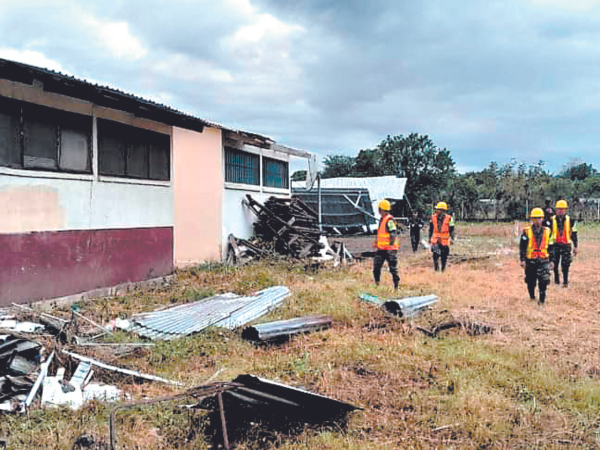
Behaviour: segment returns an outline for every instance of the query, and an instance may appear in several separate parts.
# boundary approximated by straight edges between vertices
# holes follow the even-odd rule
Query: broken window
[[[0,97],[0,165],[8,167],[84,173],[91,173],[91,151],[92,118],[23,102],[19,102]]]
[[[98,125],[99,175],[119,176],[132,178],[169,181],[170,177],[170,136],[155,132],[140,129],[130,126],[106,120],[98,119]]]
[[[265,157],[263,157],[263,186],[267,187],[282,188],[286,189],[289,188],[289,166],[288,162]]]
[[[253,185],[260,186],[260,156],[255,154],[228,147],[225,147],[225,182]]]

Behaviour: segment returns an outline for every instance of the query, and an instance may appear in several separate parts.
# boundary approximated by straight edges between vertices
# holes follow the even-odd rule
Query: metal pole
[[[321,178],[319,173],[317,177],[318,185],[318,221],[319,231],[322,232],[322,203],[321,182]]]
[[[226,450],[230,450],[225,419],[223,401],[221,392],[217,393],[220,416],[220,421],[221,419],[223,438],[224,442],[224,446]]]

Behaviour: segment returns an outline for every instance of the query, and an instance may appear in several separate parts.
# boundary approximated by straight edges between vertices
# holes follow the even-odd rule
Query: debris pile
[[[226,260],[226,264],[230,266],[242,266],[254,259],[265,257],[272,255],[270,251],[262,248],[258,245],[247,240],[237,238],[231,233],[228,238],[228,250]]]
[[[304,202],[297,198],[282,198],[270,197],[263,206],[248,194],[243,202],[256,216],[257,220],[254,224],[255,235],[267,242],[272,242],[276,252],[298,258],[303,258],[309,256],[317,256],[321,246],[319,239],[321,234],[318,225],[318,216]]]

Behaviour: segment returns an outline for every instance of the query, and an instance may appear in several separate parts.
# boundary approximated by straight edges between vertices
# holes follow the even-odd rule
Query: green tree
[[[323,162],[324,168],[321,174],[322,178],[331,178],[352,176],[354,174],[355,158],[343,155],[334,155],[332,156],[326,156]]]
[[[443,199],[447,200],[442,193],[449,188],[455,172],[455,164],[448,149],[439,149],[428,136],[412,133],[407,136],[400,135],[396,136],[389,136],[377,146],[378,156],[379,175],[394,175],[408,178],[405,190],[406,196],[413,208],[422,208],[431,203]]]
[[[360,177],[370,177],[379,175],[378,158],[378,153],[376,149],[364,149],[359,151],[359,153],[355,160],[354,171],[353,175]]]
[[[558,176],[569,179],[573,181],[577,180],[582,181],[597,174],[597,170],[593,168],[592,164],[581,163],[572,167],[567,168]]]

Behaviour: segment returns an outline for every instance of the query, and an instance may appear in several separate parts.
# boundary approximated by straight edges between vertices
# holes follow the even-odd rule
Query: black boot
[[[535,300],[535,286],[529,286],[528,284],[528,289],[529,295],[531,300]]]
[[[563,271],[563,287],[566,288],[568,287],[569,279],[568,281],[569,270],[568,268],[564,268]]]
[[[542,306],[545,303],[546,293],[545,289],[544,291],[540,291],[540,297],[539,301]]]

